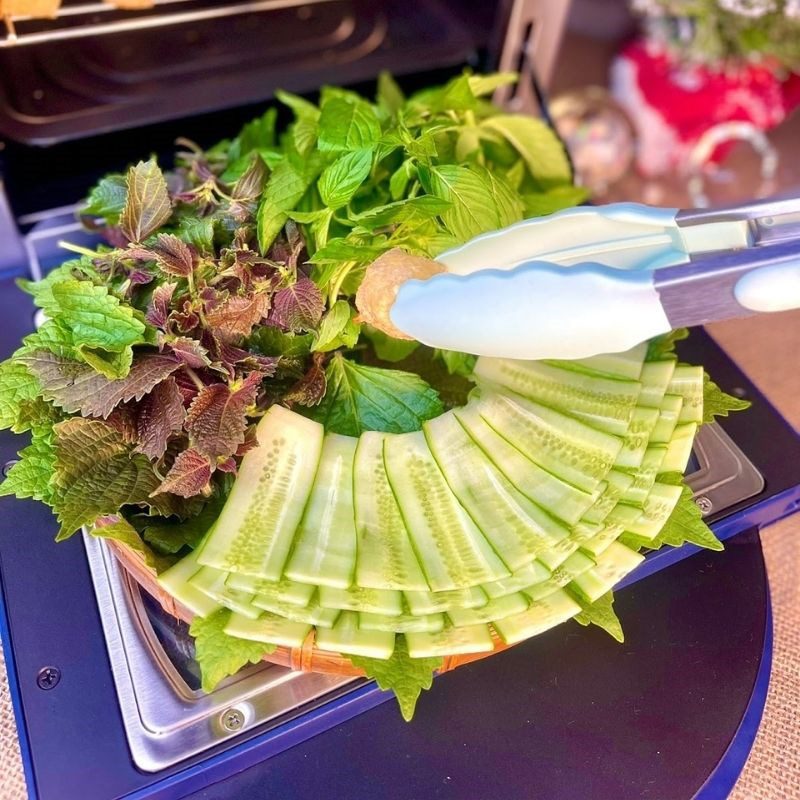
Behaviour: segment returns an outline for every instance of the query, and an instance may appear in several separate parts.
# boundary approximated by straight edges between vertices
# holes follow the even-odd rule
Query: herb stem
[[[63,240],[59,240],[57,245],[61,248],[74,253],[87,256],[93,259],[97,258],[99,254],[97,251]]]
[[[184,366],[187,375],[188,375],[199,391],[203,391],[205,389],[205,385],[194,370],[194,369],[188,366]]]

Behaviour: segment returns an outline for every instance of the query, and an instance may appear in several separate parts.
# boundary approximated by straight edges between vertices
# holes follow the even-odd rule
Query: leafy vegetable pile
[[[77,254],[38,283],[23,284],[47,319],[0,368],[0,427],[30,433],[31,441],[0,487],[0,495],[37,498],[52,507],[60,523],[59,540],[86,526],[93,535],[115,538],[140,551],[160,571],[197,544],[217,516],[244,453],[254,444],[253,427],[276,402],[324,423],[327,431],[355,436],[368,429],[398,433],[417,430],[465,392],[449,374],[469,375],[474,360],[459,353],[438,352],[390,338],[359,323],[352,301],[368,263],[394,246],[429,257],[484,231],[581,202],[584,192],[572,186],[568,162],[558,141],[540,120],[501,113],[484,98],[514,75],[464,76],[406,99],[391,78],[382,75],[374,104],[344,89],[323,87],[318,105],[284,92],[278,98],[293,111],[294,121],[278,137],[275,108],[247,125],[236,138],[205,151],[183,139],[174,170],[165,175],[153,159],[101,180],[89,197],[81,216],[109,242],[93,251],[72,248]],[[229,637],[218,620],[200,620],[193,630],[207,685],[269,649]],[[396,688],[407,711],[436,666],[414,662],[400,649],[393,660],[365,669],[385,686]],[[716,411],[724,414],[740,402],[718,393]],[[670,543],[686,540],[674,523]],[[388,367],[398,361],[414,372]],[[435,389],[419,375],[434,376]]]

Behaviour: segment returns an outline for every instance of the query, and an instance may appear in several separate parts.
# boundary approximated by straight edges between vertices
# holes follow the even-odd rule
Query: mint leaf
[[[396,115],[403,107],[405,103],[405,97],[401,89],[389,72],[383,71],[378,75],[376,101],[381,108],[390,115]]]
[[[530,173],[540,186],[545,189],[561,184],[571,184],[572,178],[570,165],[563,146],[551,129],[541,120],[529,116],[501,114],[489,117],[481,122],[481,128],[501,135],[513,146],[524,160]]]
[[[230,161],[235,161],[242,157],[246,156],[255,150],[263,148],[272,148],[275,144],[277,109],[273,107],[269,109],[261,116],[244,125],[238,136],[233,140],[228,149],[228,157]]]
[[[585,202],[589,198],[589,193],[584,187],[566,185],[554,187],[545,192],[523,194],[522,199],[525,216],[545,216],[567,208],[575,206]]]
[[[344,300],[338,300],[324,316],[319,327],[319,331],[314,340],[312,350],[316,352],[327,352],[343,346],[352,348],[356,343],[361,329],[352,319],[352,310],[350,304]]]
[[[100,180],[90,193],[85,204],[79,211],[82,216],[102,217],[107,225],[116,225],[125,205],[127,194],[127,183],[125,175],[115,174],[109,174]]]
[[[322,172],[319,180],[318,187],[322,201],[331,209],[336,210],[347,205],[363,182],[369,176],[372,163],[373,153],[372,149],[360,149],[342,155]]]
[[[320,292],[315,283],[302,274],[294,284],[279,290],[273,297],[270,315],[270,322],[291,331],[307,331],[316,328],[320,321],[324,308],[324,303]]]
[[[289,212],[293,210],[304,195],[310,184],[310,179],[303,174],[287,159],[280,162],[273,171],[266,185],[257,214],[258,238],[260,251],[265,254],[287,221]]]
[[[603,629],[617,641],[621,643],[625,640],[620,621],[613,608],[613,593],[609,592],[592,603],[588,603],[579,592],[572,592],[566,587],[571,597],[582,606],[582,610],[574,618],[580,625],[587,626],[593,624]]]
[[[203,692],[210,692],[226,677],[234,674],[249,663],[255,664],[261,661],[264,655],[274,652],[276,646],[229,636],[224,631],[230,617],[230,611],[222,609],[205,618],[196,617],[191,624],[189,632],[195,640],[195,657],[201,669]]]
[[[452,206],[441,214],[442,221],[451,233],[460,241],[465,241],[481,233],[508,225],[522,217],[522,205],[518,195],[498,176],[493,175],[483,168],[444,164],[430,170],[429,190],[435,196],[449,202]]]
[[[164,455],[169,437],[175,432],[181,430],[185,414],[182,397],[174,379],[170,377],[157,384],[140,402],[137,409],[136,423],[138,443],[136,451],[142,453],[152,460],[158,460]]]
[[[68,413],[80,413],[85,416],[107,417],[116,406],[133,399],[139,400],[159,383],[180,367],[180,362],[168,355],[156,353],[143,353],[138,355],[127,376],[121,379],[110,380],[87,365],[65,359],[47,351],[38,350],[19,358],[38,379],[42,387],[43,396]]]
[[[318,145],[320,150],[338,152],[370,148],[377,143],[381,133],[378,119],[370,105],[363,101],[352,101],[338,96],[324,103],[319,120],[319,138]]]
[[[22,362],[12,360],[0,363],[0,429],[11,429],[18,433],[27,428],[20,427],[20,407],[25,401],[32,400],[40,394],[41,388],[37,379]]]
[[[373,430],[400,433],[419,430],[423,422],[442,413],[443,406],[437,392],[415,374],[359,365],[347,360],[337,353],[330,362],[326,374],[328,388],[322,403],[310,411],[309,416],[325,425],[327,431],[358,437],[364,431]]]
[[[397,636],[394,652],[390,658],[385,660],[356,656],[349,657],[354,666],[364,670],[368,678],[375,679],[379,687],[385,691],[391,691],[395,694],[404,720],[411,721],[421,691],[431,689],[434,673],[442,667],[443,658],[410,658],[404,636]]]
[[[156,488],[158,481],[146,457],[132,454],[129,447],[117,431],[100,421],[74,418],[57,424],[54,428],[55,464],[52,481],[57,493],[54,505],[61,527],[56,540],[68,539],[80,526],[91,524],[100,516],[117,513],[124,504],[148,503],[149,494]]]
[[[745,410],[751,406],[751,402],[737,398],[724,392],[713,382],[708,374],[704,372],[703,403],[703,424],[714,422],[717,416],[726,417],[732,412]]]
[[[245,414],[249,406],[253,406],[263,375],[253,371],[237,389],[232,390],[225,384],[214,384],[204,387],[191,403],[185,422],[185,428],[198,452],[210,458],[224,458],[234,454],[243,441],[247,422]]]
[[[162,173],[155,160],[155,158],[147,162],[141,162],[129,169],[126,177],[127,195],[120,217],[120,229],[127,239],[132,242],[140,243],[170,219],[172,211],[167,185]]]
[[[491,94],[497,89],[503,86],[516,83],[519,77],[517,73],[513,72],[501,72],[485,75],[472,75],[468,76],[468,83],[474,97],[480,97]]]
[[[179,453],[172,467],[165,478],[151,494],[171,493],[186,498],[192,497],[201,493],[207,486],[213,471],[213,467],[208,457],[195,449],[191,448]]]
[[[397,224],[433,218],[446,212],[451,206],[450,202],[441,198],[427,195],[398,201],[373,208],[351,217],[358,226],[370,231],[374,231],[392,224]]]

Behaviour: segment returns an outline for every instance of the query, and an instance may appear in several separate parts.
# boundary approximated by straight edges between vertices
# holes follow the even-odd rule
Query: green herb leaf
[[[324,316],[311,349],[316,352],[328,352],[342,346],[353,348],[356,344],[360,331],[360,326],[352,320],[352,308],[346,300],[338,300]]]
[[[288,159],[279,163],[273,171],[267,183],[257,214],[259,249],[265,254],[280,232],[288,219],[288,212],[293,210],[299,202],[308,188],[310,182]]]
[[[345,153],[323,171],[319,180],[318,187],[322,201],[331,209],[335,210],[347,205],[358,189],[368,176],[372,165],[373,149],[363,149]]]
[[[110,174],[101,179],[91,191],[86,203],[80,210],[81,215],[86,216],[101,217],[109,225],[116,225],[124,208],[127,195],[127,183],[125,175],[115,174]]]
[[[91,524],[100,516],[117,513],[122,506],[129,504],[148,503],[150,494],[157,486],[158,480],[146,456],[132,454],[130,447],[117,431],[100,421],[74,418],[57,424],[54,429],[55,461],[53,484],[58,493],[55,509],[61,525],[57,540],[68,538],[81,526]]]
[[[732,412],[745,410],[751,406],[751,402],[737,398],[722,391],[711,379],[708,373],[704,373],[703,402],[703,424],[714,422],[717,416],[726,417]]]
[[[545,192],[537,193],[522,194],[525,216],[543,216],[584,203],[588,199],[589,194],[585,187],[575,186],[557,186]]]
[[[500,72],[486,75],[470,75],[468,78],[469,85],[472,92],[475,97],[480,97],[491,94],[497,89],[503,86],[516,83],[519,75],[515,72]]]
[[[378,75],[377,88],[377,94],[376,99],[379,106],[391,115],[396,115],[403,107],[405,103],[405,97],[402,91],[390,73],[383,71]]]
[[[657,537],[652,542],[627,532],[620,537],[620,541],[635,548],[645,547],[657,549],[665,545],[679,547],[687,542],[709,550],[719,551],[724,549],[722,544],[703,520],[701,511],[693,499],[693,492],[684,482],[684,476],[679,473],[659,475],[658,481],[682,486],[682,493],[675,508]]]
[[[120,216],[120,228],[128,241],[140,243],[170,219],[172,211],[167,185],[162,173],[155,160],[155,158],[147,162],[140,162],[128,171],[126,180],[127,192],[125,203]]]
[[[621,643],[625,640],[620,621],[613,608],[614,596],[610,591],[592,603],[588,603],[580,593],[570,591],[568,586],[567,590],[575,601],[582,605],[582,610],[574,618],[580,625],[587,626],[593,624],[603,629],[617,641]]]
[[[687,339],[690,334],[688,328],[680,328],[664,335],[653,338],[648,344],[648,348],[646,358],[647,361],[656,361],[677,358],[675,353],[677,342]]]
[[[11,360],[0,363],[0,429],[11,429],[18,433],[26,429],[20,426],[20,410],[25,401],[32,400],[40,394],[41,388],[37,379],[22,362]]]
[[[51,504],[53,493],[50,483],[54,470],[56,455],[53,443],[52,428],[47,428],[42,430],[34,430],[31,444],[18,453],[20,459],[9,471],[5,479],[0,485],[0,496],[15,495],[19,498],[30,497]]]
[[[174,560],[168,559],[158,555],[146,544],[133,526],[123,516],[115,514],[99,518],[89,529],[89,533],[96,538],[113,540],[125,545],[143,556],[146,564],[159,573],[171,566]]]
[[[208,501],[197,515],[184,521],[166,520],[146,521],[142,534],[144,539],[158,552],[165,554],[176,554],[185,546],[196,548],[218,517],[226,499],[224,494],[218,492]]]
[[[419,430],[423,422],[442,413],[443,406],[437,392],[418,376],[407,372],[363,366],[350,362],[337,353],[330,362],[326,374],[328,388],[322,403],[309,412],[310,416],[325,425],[326,430],[346,435],[357,436],[365,431],[372,430],[399,433]]]
[[[398,362],[406,358],[420,346],[419,342],[411,340],[403,340],[388,336],[388,335],[376,328],[367,326],[362,329],[364,334],[371,342],[377,358],[390,363]]]
[[[274,652],[276,646],[242,639],[228,635],[224,631],[230,617],[230,611],[222,609],[205,618],[196,617],[191,624],[189,634],[195,638],[195,657],[201,669],[203,692],[210,692],[225,678],[238,672],[243,666],[260,662],[264,655]]]
[[[541,187],[547,188],[572,182],[571,168],[563,146],[551,129],[541,120],[529,116],[501,114],[489,117],[481,122],[482,128],[502,135],[517,151],[525,161],[530,173]]]
[[[433,196],[426,195],[418,197],[402,200],[373,208],[365,212],[352,216],[352,220],[358,224],[358,226],[370,231],[385,227],[389,225],[433,218],[446,212],[452,206],[449,201]]]
[[[182,240],[196,248],[200,253],[209,254],[213,253],[214,229],[214,222],[212,218],[183,217],[180,221],[177,232],[177,234]]]
[[[116,406],[133,399],[139,400],[159,383],[180,367],[180,362],[170,356],[153,352],[140,354],[126,377],[118,380],[109,380],[88,365],[62,358],[48,351],[38,350],[19,358],[41,383],[43,396],[68,413],[80,413],[86,416],[107,417]]]
[[[69,331],[75,344],[80,348],[97,348],[118,353],[131,345],[143,342],[146,326],[131,307],[123,304],[110,293],[107,286],[98,286],[88,281],[80,281],[71,278],[52,284],[49,298],[43,295],[37,299],[48,316],[57,320],[60,327]]]
[[[385,691],[391,691],[395,694],[404,720],[412,721],[417,701],[423,690],[431,689],[434,673],[442,667],[443,658],[410,658],[404,636],[397,636],[394,653],[389,660],[374,659],[360,656],[349,656],[353,665],[363,670],[369,678],[375,679],[379,687]]]
[[[458,375],[468,378],[472,375],[477,358],[476,356],[455,351],[439,349],[435,351],[437,357],[441,358],[445,365],[449,374],[454,375]]]
[[[337,96],[323,105],[319,121],[319,138],[318,145],[320,150],[337,152],[367,149],[375,145],[381,134],[379,121],[371,106],[364,101],[354,102]]]
[[[249,340],[250,346],[259,353],[268,356],[282,356],[288,358],[302,358],[310,353],[314,337],[314,334],[305,334],[285,333],[272,326],[262,326],[254,330]]]

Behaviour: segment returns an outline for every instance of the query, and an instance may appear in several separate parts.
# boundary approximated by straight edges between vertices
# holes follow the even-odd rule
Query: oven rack
[[[137,9],[123,9],[106,2],[76,2],[59,6],[51,19],[12,15],[4,17],[5,32],[0,31],[0,47],[14,47],[137,31],[225,18],[286,8],[308,6],[307,0],[235,0],[231,2],[204,2],[200,0],[150,0],[150,7]],[[314,0],[315,4],[331,0]]]

